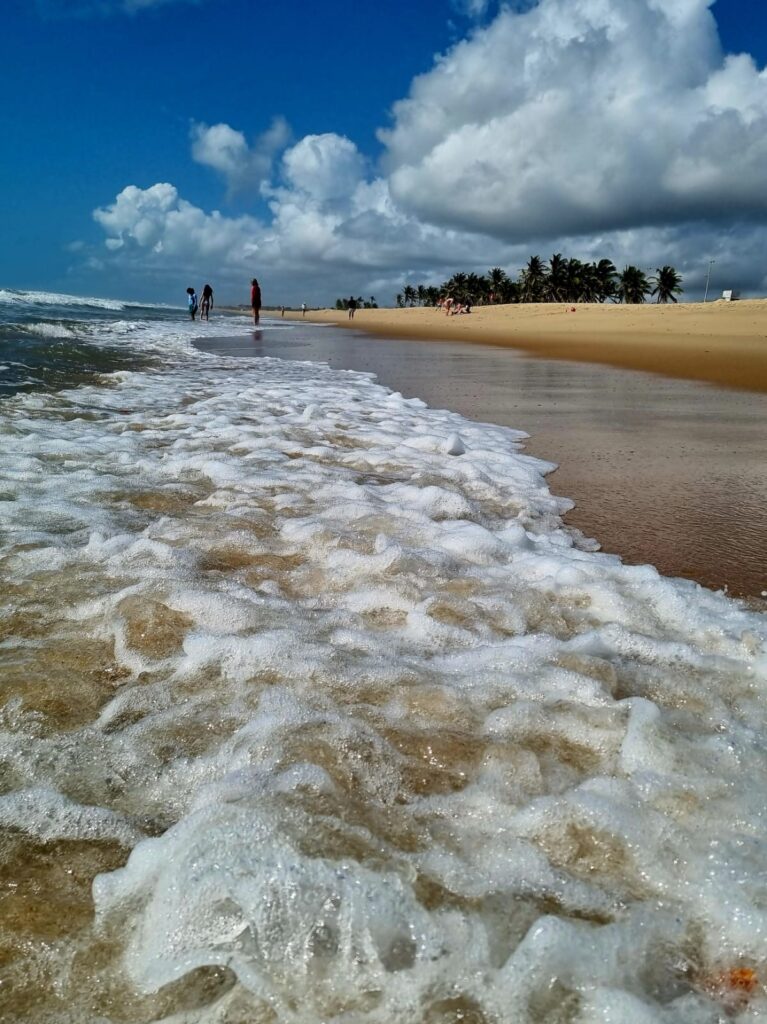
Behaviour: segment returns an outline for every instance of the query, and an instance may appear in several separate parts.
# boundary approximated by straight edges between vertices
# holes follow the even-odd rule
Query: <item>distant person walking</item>
[[[261,291],[257,279],[253,278],[251,282],[251,306],[253,310],[254,318],[254,325],[258,325],[260,319],[261,297]]]
[[[307,307],[305,302],[302,302],[301,306],[302,312],[302,316],[305,316],[306,311]]]
[[[280,308],[281,312],[281,317],[283,317],[284,319],[285,309],[285,308],[283,304]]]
[[[209,284],[205,284],[203,288],[201,296],[200,315],[200,320],[204,319],[207,321],[209,318],[209,313],[213,306],[213,289]]]
[[[198,308],[198,302],[196,293],[192,287],[188,287],[186,290],[188,297],[188,309],[191,319],[195,321]]]
[[[348,301],[348,318],[353,319],[355,315],[357,308],[357,303],[356,299],[352,296]]]

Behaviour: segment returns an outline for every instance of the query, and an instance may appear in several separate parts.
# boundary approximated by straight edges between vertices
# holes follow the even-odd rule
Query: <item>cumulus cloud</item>
[[[169,183],[127,188],[93,215],[106,233],[107,258],[115,265],[205,270],[239,281],[257,272],[285,300],[327,301],[349,289],[389,301],[405,282],[438,283],[456,269],[483,271],[496,264],[515,274],[534,251],[546,257],[556,250],[585,260],[609,257],[620,267],[630,262],[648,269],[671,262],[683,273],[687,295],[701,294],[709,259],[716,259],[713,284],[761,293],[767,290],[762,223],[767,219],[767,75],[746,55],[723,56],[708,0],[542,0],[535,6],[519,0],[437,60],[431,71],[414,80],[408,97],[395,105],[393,126],[381,135],[386,151],[378,175],[351,139],[335,133],[308,135],[287,148],[289,128],[281,118],[251,145],[242,132],[225,124],[192,126],[192,158],[218,172],[232,192],[258,186],[268,208],[263,217],[229,217],[191,205]]]
[[[131,185],[122,190],[112,205],[94,210],[94,217],[107,234],[106,247],[114,252],[142,250],[166,260],[188,262],[192,259],[207,261],[211,259],[238,262],[253,257],[258,250],[257,239],[262,228],[256,219],[248,216],[228,218],[215,211],[207,213],[179,196],[176,188],[168,183],[158,183],[145,190]]]
[[[746,55],[723,58],[709,0],[543,0],[530,11],[503,10],[488,28],[479,29],[438,60],[432,70],[414,80],[408,97],[394,105],[392,128],[379,134],[387,149],[385,162],[394,198],[414,215],[432,222],[487,233],[508,241],[699,220],[767,217],[767,75]],[[732,153],[738,153],[737,171],[732,164]]]
[[[274,118],[268,130],[258,136],[251,148],[248,144],[244,134],[224,123],[209,126],[203,123],[194,123],[191,128],[192,156],[195,161],[211,168],[221,175],[227,183],[230,194],[257,189],[271,177],[274,158],[288,144],[291,132],[287,121],[279,116]]]
[[[312,198],[321,201],[339,200],[349,195],[363,178],[365,167],[364,161],[355,144],[347,138],[330,133],[319,135],[308,135],[286,153],[283,159],[283,172],[290,186]]]

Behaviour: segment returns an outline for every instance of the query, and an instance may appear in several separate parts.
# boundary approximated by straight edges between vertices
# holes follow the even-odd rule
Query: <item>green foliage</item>
[[[618,279],[617,292],[619,301],[631,304],[637,304],[644,303],[651,289],[644,271],[632,265],[625,267]]]
[[[651,291],[651,295],[657,295],[656,302],[658,303],[677,302],[676,295],[681,293],[683,290],[681,286],[682,278],[674,268],[665,264],[662,268],[656,268],[656,274],[651,280],[655,286]]]
[[[620,275],[611,259],[602,258],[597,262],[585,262],[556,253],[546,262],[537,255],[532,256],[515,280],[501,267],[493,267],[484,277],[472,272],[457,272],[439,287],[407,284],[396,298],[396,306],[436,305],[440,298],[452,297],[455,302],[474,305],[523,302],[603,303],[607,301],[638,303],[644,302],[648,294],[657,295],[659,302],[676,301],[675,295],[681,292],[681,277],[673,267],[663,266],[652,280],[656,287],[651,290],[651,283],[642,271],[630,265]]]
[[[473,272],[457,272],[440,286],[405,284],[395,300],[397,307],[435,306],[441,298],[451,297],[455,302],[472,305],[502,304],[522,302],[603,303],[607,301],[630,303],[644,303],[649,295],[655,296],[657,302],[677,302],[676,296],[682,292],[682,277],[672,266],[663,265],[650,280],[640,268],[628,265],[620,274],[611,260],[603,258],[596,262],[584,262],[555,252],[547,263],[540,256],[532,255],[515,280],[502,267],[493,267],[484,276]],[[379,308],[372,295],[369,300],[357,299],[358,308]],[[348,299],[337,299],[336,309],[348,309]]]

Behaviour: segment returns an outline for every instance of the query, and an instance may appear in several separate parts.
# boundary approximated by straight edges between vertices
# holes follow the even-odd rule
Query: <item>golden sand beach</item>
[[[305,319],[351,326],[358,330],[395,337],[472,342],[515,347],[546,358],[593,362],[767,393],[767,299],[731,302],[681,303],[677,305],[521,304],[475,307],[471,314],[448,316],[433,307],[358,310],[352,322],[342,310],[312,310]]]

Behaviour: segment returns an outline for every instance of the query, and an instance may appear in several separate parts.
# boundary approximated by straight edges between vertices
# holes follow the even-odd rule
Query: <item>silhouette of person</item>
[[[253,278],[251,282],[251,306],[253,310],[254,318],[254,325],[258,325],[260,317],[261,300],[261,291],[257,279]]]

